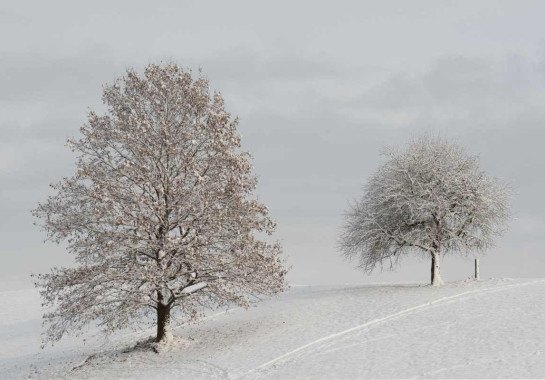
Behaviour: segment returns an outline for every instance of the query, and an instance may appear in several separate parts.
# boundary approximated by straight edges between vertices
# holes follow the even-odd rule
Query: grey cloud
[[[245,83],[250,83],[254,81],[274,81],[287,82],[292,81],[299,82],[307,80],[315,80],[321,78],[331,78],[339,75],[339,67],[325,58],[304,56],[296,52],[263,52],[239,47],[234,49],[229,49],[201,61],[193,60],[194,64],[202,65],[206,73],[210,73],[229,81],[241,81]]]
[[[55,57],[43,52],[34,54],[26,53],[21,54],[7,53],[0,56],[0,66],[2,70],[0,74],[0,102],[11,101],[53,101],[58,102],[62,100],[71,102],[91,99],[95,99],[101,88],[101,83],[112,80],[119,67],[113,60],[111,52],[107,49],[98,46],[78,53],[62,57]]]
[[[545,208],[540,200],[545,190],[545,151],[541,148],[545,137],[545,110],[537,105],[542,103],[542,74],[532,61],[519,58],[514,70],[511,56],[499,62],[478,58],[442,58],[418,75],[393,74],[378,87],[362,87],[363,94],[347,102],[342,98],[336,100],[325,94],[315,93],[314,97],[301,100],[300,108],[290,116],[254,114],[243,120],[242,126],[248,145],[256,149],[256,166],[263,179],[259,190],[278,215],[288,250],[301,254],[294,260],[302,266],[304,260],[312,260],[310,251],[322,257],[336,250],[335,243],[341,214],[349,199],[359,196],[361,184],[381,161],[379,154],[383,144],[404,143],[411,134],[437,131],[457,140],[475,154],[480,155],[485,170],[511,184],[514,191],[513,207],[515,219],[512,229],[493,253],[498,261],[487,262],[491,271],[506,273],[503,264],[515,260],[512,250],[522,250],[531,262],[540,254],[534,248],[545,243],[545,239],[537,231],[544,222]],[[294,233],[288,230],[305,224],[301,217],[316,224],[304,233]],[[409,117],[396,119],[391,116],[404,113]],[[461,261],[453,266],[459,270],[465,265]],[[320,235],[319,241],[314,241],[312,233]],[[527,268],[528,275],[537,273]]]
[[[0,144],[23,144],[29,142],[38,140],[44,143],[50,143],[61,147],[68,137],[77,134],[79,126],[83,124],[84,120],[79,118],[75,115],[66,115],[65,119],[62,115],[51,115],[47,121],[28,124],[24,124],[14,118],[7,119],[0,123],[0,129],[6,136]],[[85,116],[85,112],[80,112],[81,116]]]
[[[0,222],[1,254],[7,256],[22,273],[68,262],[62,254],[62,247],[41,244],[44,235],[32,226],[29,210],[48,193],[47,184],[72,173],[73,158],[64,146],[65,137],[77,134],[88,107],[101,109],[101,85],[123,74],[128,65],[138,69],[150,62],[173,60],[194,70],[201,66],[213,89],[221,90],[232,113],[240,116],[244,147],[253,152],[255,168],[260,180],[258,192],[279,223],[279,236],[294,267],[291,276],[295,282],[334,283],[365,280],[338,256],[335,244],[342,213],[350,199],[360,196],[362,184],[381,161],[380,150],[384,144],[403,144],[413,133],[437,131],[459,141],[481,157],[485,170],[512,183],[515,190],[513,229],[483,263],[491,275],[515,275],[516,252],[523,252],[528,262],[540,264],[545,240],[540,232],[545,216],[542,195],[545,191],[545,153],[541,146],[545,138],[545,45],[534,32],[541,26],[541,6],[511,2],[455,3],[419,2],[406,7],[401,3],[376,5],[353,1],[342,6],[310,3],[264,5],[224,3],[211,12],[203,3],[173,3],[156,8],[134,1],[123,4],[25,4],[15,1],[0,14],[3,42],[0,57],[0,213],[10,216]],[[397,274],[375,274],[367,280],[426,280],[428,262],[408,261]],[[447,278],[462,277],[467,263],[453,259],[445,267]],[[517,268],[516,275],[536,273],[532,268]]]

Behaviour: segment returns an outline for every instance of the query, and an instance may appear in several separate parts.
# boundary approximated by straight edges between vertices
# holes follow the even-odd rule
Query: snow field
[[[460,378],[545,377],[545,280],[494,279],[477,282],[469,281],[450,284],[440,288],[416,285],[335,286],[325,287],[295,287],[285,294],[263,302],[246,311],[239,309],[214,314],[201,323],[175,329],[176,334],[184,338],[183,344],[167,352],[156,354],[138,349],[126,350],[152,331],[121,334],[107,342],[92,332],[84,346],[80,339],[67,340],[52,348],[39,350],[39,302],[34,291],[30,290],[19,293],[0,292],[1,301],[5,305],[14,298],[27,300],[5,310],[0,323],[0,335],[4,340],[0,353],[0,378],[36,377],[41,378],[151,378],[256,379],[310,378],[314,379],[383,378]]]

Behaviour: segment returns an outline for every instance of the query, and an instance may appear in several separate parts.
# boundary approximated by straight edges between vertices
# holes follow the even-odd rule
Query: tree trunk
[[[443,282],[441,277],[440,268],[440,253],[438,252],[432,252],[431,254],[432,258],[431,263],[431,285],[434,286],[439,286],[443,285]]]
[[[478,280],[480,279],[480,274],[479,259],[477,258],[475,258],[475,279]]]
[[[161,342],[171,340],[172,336],[172,333],[170,329],[170,305],[163,305],[161,301],[157,305],[157,329],[156,342]]]

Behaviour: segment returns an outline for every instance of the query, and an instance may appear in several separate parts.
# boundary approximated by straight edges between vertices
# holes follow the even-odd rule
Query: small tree
[[[392,269],[402,255],[415,251],[431,256],[431,284],[435,286],[442,284],[440,269],[441,254],[455,252],[464,253],[472,250],[483,251],[493,245],[494,237],[504,232],[508,218],[508,192],[506,187],[484,173],[479,167],[478,157],[467,155],[464,149],[439,137],[426,136],[413,140],[404,151],[393,149],[386,152],[386,161],[371,178],[365,188],[363,198],[351,206],[346,215],[346,221],[340,241],[340,249],[347,258],[358,258],[360,267],[369,272],[377,266],[389,261]]]
[[[172,312],[187,320],[194,320],[202,314],[204,308],[229,304],[248,305],[257,294],[274,294],[285,289],[285,270],[279,256],[281,247],[257,238],[260,232],[271,234],[275,226],[265,206],[250,196],[256,185],[256,177],[252,175],[249,155],[241,151],[236,119],[231,118],[219,93],[210,95],[208,81],[202,77],[194,79],[190,73],[173,64],[146,66],[143,77],[133,70],[104,90],[103,99],[108,111],[102,117],[90,111],[87,124],[81,128],[82,138],[69,140],[69,146],[78,154],[76,175],[52,186],[57,192],[34,210],[50,240],[67,242],[68,251],[75,255],[77,266],[73,268],[54,268],[51,273],[37,276],[36,282],[46,305],[57,307],[43,316],[48,326],[46,340],[59,340],[67,331],[75,331],[92,321],[98,321],[107,332],[128,326],[134,319],[153,315],[157,326],[156,342],[171,338],[169,327]]]

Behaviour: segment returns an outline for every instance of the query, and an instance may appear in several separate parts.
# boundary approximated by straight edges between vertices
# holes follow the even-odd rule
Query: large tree
[[[470,155],[461,147],[439,137],[423,136],[414,140],[404,149],[390,149],[385,152],[386,160],[371,178],[365,187],[363,197],[352,205],[346,215],[346,220],[340,240],[340,249],[346,257],[358,259],[360,267],[369,272],[387,262],[392,269],[402,256],[411,252],[423,253],[431,258],[431,285],[441,285],[440,262],[442,253],[467,253],[473,251],[483,251],[492,246],[495,238],[505,230],[508,217],[508,191],[505,185],[485,174],[480,168],[478,157]]]
[[[172,337],[169,327],[172,312],[186,320],[198,319],[205,308],[229,304],[247,305],[260,294],[269,295],[285,289],[285,274],[278,244],[267,242],[276,224],[268,216],[268,209],[251,195],[257,181],[251,171],[250,156],[241,150],[237,123],[224,108],[224,101],[219,93],[210,94],[208,81],[201,76],[197,77],[173,64],[147,66],[142,75],[133,70],[104,89],[103,99],[108,111],[102,116],[90,111],[87,122],[81,129],[81,138],[69,140],[69,145],[78,155],[75,175],[51,186],[56,192],[34,210],[51,241],[67,243],[67,250],[75,255],[76,267],[54,268],[50,273],[37,276],[36,282],[46,305],[55,307],[43,317],[48,325],[46,337],[51,341],[59,339],[67,332],[75,331],[92,321],[97,321],[107,332],[128,326],[136,319],[150,316],[157,326],[156,341],[161,342]]]

